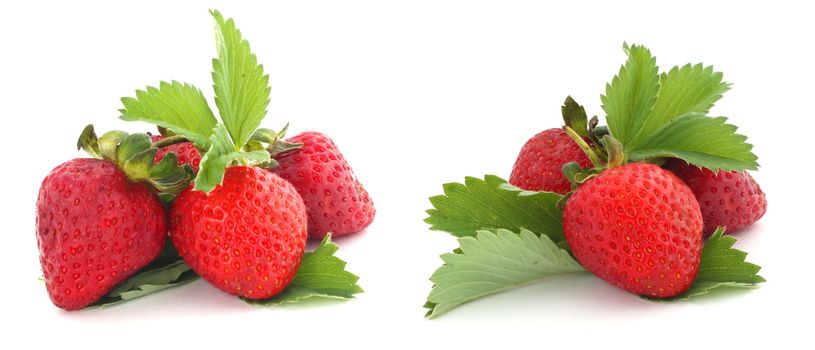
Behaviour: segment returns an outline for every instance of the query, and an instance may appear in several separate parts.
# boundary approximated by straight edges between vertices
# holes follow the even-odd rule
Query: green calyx
[[[130,134],[123,131],[110,131],[97,138],[93,125],[87,125],[81,133],[77,143],[77,148],[83,150],[94,158],[106,160],[117,165],[127,176],[131,181],[148,183],[152,186],[165,198],[169,195],[174,196],[189,185],[195,175],[190,165],[179,166],[177,156],[172,153],[167,153],[159,163],[154,164],[155,156],[159,148],[180,142],[187,142],[183,137],[176,137],[166,138],[155,143],[151,142],[150,136],[144,133]]]
[[[560,199],[557,206],[562,209],[574,190],[581,184],[602,171],[608,160],[603,147],[604,143],[599,141],[602,136],[608,134],[607,129],[598,129],[598,118],[595,116],[589,120],[583,106],[578,103],[569,95],[561,108],[564,123],[563,130],[587,156],[592,164],[592,168],[583,168],[576,162],[570,162],[563,165],[562,171],[567,180],[572,184],[572,190]]]
[[[607,160],[601,139],[609,134],[608,128],[602,126],[598,126],[600,120],[595,116],[588,120],[585,108],[574,100],[571,96],[567,96],[565,101],[561,108],[564,124],[563,130],[584,152],[588,157],[594,167],[601,167],[605,164]]]
[[[584,138],[589,137],[589,125],[587,115],[583,106],[577,103],[571,96],[567,96],[563,106],[561,108],[563,118],[565,126],[573,130],[575,133]]]
[[[599,126],[599,120],[597,116],[594,116],[590,119],[588,118],[584,107],[575,101],[571,96],[567,96],[566,100],[561,107],[562,115],[564,122],[564,126],[570,129],[584,140],[596,145],[600,144],[600,140],[604,136],[610,134],[607,126]]]
[[[253,133],[247,146],[258,147],[267,150],[272,158],[275,158],[294,151],[303,147],[303,143],[294,143],[283,140],[290,124],[286,124],[279,132],[265,128],[259,128]],[[263,144],[267,144],[264,148]]]
[[[626,164],[627,158],[624,152],[622,143],[621,143],[612,136],[610,135],[605,135],[600,141],[603,147],[606,152],[606,169],[610,169],[614,167]]]

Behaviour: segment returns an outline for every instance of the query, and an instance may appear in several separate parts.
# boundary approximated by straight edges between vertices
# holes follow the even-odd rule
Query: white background
[[[651,2],[616,3],[460,2],[435,1],[377,2],[301,2],[252,4],[166,1],[29,3],[3,6],[0,28],[0,108],[5,126],[2,204],[2,348],[35,347],[138,348],[199,345],[234,349],[250,346],[254,348],[405,346],[480,348],[558,348],[626,344],[633,347],[688,347],[812,344],[810,315],[813,311],[811,197],[811,143],[804,142],[811,130],[814,70],[812,9],[778,0],[763,6],[741,2],[721,5],[680,1],[661,6]],[[272,99],[264,127],[277,128],[290,120],[292,133],[313,129],[326,132],[335,140],[371,194],[379,214],[366,232],[338,241],[341,255],[367,292],[356,300],[270,308],[251,307],[201,281],[102,311],[65,312],[51,305],[41,281],[34,230],[34,204],[41,179],[57,164],[82,155],[73,146],[84,124],[94,123],[99,130],[147,131],[147,125],[118,121],[119,97],[133,95],[135,89],[172,79],[194,83],[211,98],[210,59],[215,55],[213,29],[207,8],[216,8],[235,20],[271,77]],[[438,255],[456,247],[453,237],[428,230],[424,220],[429,196],[441,193],[441,184],[489,173],[507,177],[521,144],[536,132],[561,125],[559,106],[569,93],[593,114],[601,114],[599,95],[624,60],[622,41],[649,45],[663,69],[692,61],[715,65],[734,86],[712,112],[730,117],[750,139],[763,167],[754,175],[768,195],[769,211],[760,223],[739,235],[738,247],[750,252],[749,260],[760,264],[767,283],[757,290],[719,293],[693,302],[656,305],[614,288],[587,274],[554,278],[464,305],[437,320],[424,320],[422,305],[430,288],[428,277],[441,264]]]

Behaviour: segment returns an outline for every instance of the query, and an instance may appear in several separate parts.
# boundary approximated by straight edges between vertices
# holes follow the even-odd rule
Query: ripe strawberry
[[[284,154],[276,159],[280,164],[273,171],[293,184],[302,197],[308,211],[308,229],[310,238],[321,238],[330,231],[335,237],[364,230],[373,220],[375,215],[375,209],[367,191],[355,176],[352,170],[332,140],[326,135],[316,132],[305,132],[286,140],[291,143],[302,143],[302,148],[296,151]]]
[[[160,148],[157,152],[154,161],[157,164],[164,158],[167,153],[175,153],[178,159],[178,165],[181,166],[188,163],[196,174],[198,172],[201,159],[201,156],[197,148],[190,142],[183,142]],[[166,137],[159,135],[154,135],[150,138],[154,142],[164,139]]]
[[[133,182],[115,165],[107,161],[95,159],[73,159],[54,168],[42,182],[36,205],[36,230],[44,278],[50,298],[56,306],[69,310],[81,309],[91,304],[109,292],[112,288],[138,271],[156,257],[163,247],[167,230],[166,216],[162,204],[146,184]]]
[[[523,189],[533,191],[546,191],[564,194],[571,190],[571,185],[562,172],[563,165],[570,162],[576,162],[583,168],[591,167],[592,163],[581,148],[561,129],[548,129],[534,136],[525,143],[518,156],[509,179],[510,184]]]
[[[585,268],[599,277],[623,289],[636,294],[662,298],[676,296],[689,288],[695,279],[700,261],[702,242],[702,215],[693,193],[678,177],[663,169],[649,163],[633,163],[612,168],[588,180],[579,187],[567,202],[564,213],[564,235],[575,257]]]
[[[757,221],[766,213],[767,205],[765,194],[749,173],[745,171],[723,171],[717,174],[708,169],[696,167],[679,160],[673,160],[668,162],[668,169],[684,181],[693,192],[697,199],[701,208],[704,225],[704,237],[711,235],[719,226],[726,227],[726,233],[733,233],[752,224]]]
[[[298,269],[304,252],[307,236],[306,227],[307,223],[306,212],[303,202],[293,186],[278,176],[260,168],[248,166],[227,167],[222,183],[208,194],[189,187],[178,196],[171,207],[171,238],[179,254],[196,273],[217,287],[228,293],[252,299],[266,299],[280,292],[290,283]]]

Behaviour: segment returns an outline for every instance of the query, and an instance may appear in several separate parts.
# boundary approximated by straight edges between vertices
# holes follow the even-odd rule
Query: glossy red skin
[[[190,142],[183,142],[160,148],[156,153],[154,160],[154,163],[158,164],[164,157],[168,153],[174,153],[178,159],[179,167],[188,163],[196,174],[198,172],[201,159],[202,158],[196,147]],[[154,135],[150,138],[155,142],[164,138],[164,136],[158,135]]]
[[[592,167],[592,163],[580,147],[561,129],[553,128],[544,131],[534,136],[525,143],[517,158],[509,179],[509,183],[524,190],[535,191],[545,191],[565,194],[571,190],[571,185],[562,172],[563,165],[574,161],[584,168]]]
[[[721,171],[717,174],[710,170],[697,167],[678,160],[673,160],[668,163],[668,168],[688,185],[696,197],[700,205],[704,222],[704,237],[710,236],[719,226],[726,227],[725,233],[734,233],[756,222],[766,213],[767,207],[766,196],[760,187],[747,171]]]
[[[578,188],[567,202],[564,213],[564,234],[574,256],[586,269],[607,282],[635,294],[658,298],[672,297],[680,294],[689,288],[695,279],[700,261],[702,245],[702,215],[698,204],[691,190],[677,177],[668,171],[651,164],[634,163],[612,168],[587,181]]]
[[[208,194],[188,188],[179,195],[172,205],[170,215],[172,241],[183,259],[201,277],[225,292],[251,299],[265,299],[278,294],[290,283],[299,268],[307,239],[307,221],[304,203],[293,186],[278,176],[258,167],[239,166],[227,168],[223,182]]]
[[[68,310],[81,309],[93,303],[105,295],[115,286],[128,278],[152,261],[160,252],[164,244],[167,232],[166,214],[162,204],[146,185],[129,181],[125,174],[110,162],[94,159],[74,159],[57,166],[44,179],[39,192],[36,208],[36,230],[42,268],[47,290],[51,299],[56,306]]]
[[[317,132],[304,132],[288,139],[288,142],[303,144],[303,148],[277,158],[279,165],[273,171],[294,185],[304,200],[308,214],[309,237],[319,239],[331,232],[334,237],[340,236],[361,231],[371,224],[375,215],[375,209],[368,193],[357,179],[352,170],[332,140],[325,135]]]

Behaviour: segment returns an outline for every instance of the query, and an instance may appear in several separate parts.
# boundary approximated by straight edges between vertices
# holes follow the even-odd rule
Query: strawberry
[[[679,160],[670,160],[666,167],[684,181],[693,192],[700,205],[704,224],[704,237],[710,236],[719,226],[727,228],[725,233],[734,233],[756,222],[767,212],[767,202],[764,192],[748,172],[744,171],[722,171],[717,174],[708,169],[696,167]]]
[[[554,192],[560,194],[565,194],[572,189],[572,185],[564,174],[564,168],[567,164],[574,163],[581,168],[589,168],[600,164],[600,160],[588,157],[600,149],[593,145],[599,143],[599,138],[607,132],[597,129],[598,118],[588,119],[584,108],[568,95],[561,109],[565,127],[544,130],[531,138],[524,144],[514,164],[509,180],[510,184],[525,190]]]
[[[276,159],[280,164],[273,171],[293,184],[302,197],[308,212],[308,230],[310,238],[321,238],[331,231],[335,237],[360,231],[366,228],[374,219],[375,209],[367,191],[355,176],[352,170],[332,140],[326,135],[316,132],[304,132],[288,139],[287,142],[303,144],[301,149],[283,154]]]
[[[571,190],[571,185],[562,172],[563,165],[574,161],[583,168],[590,167],[592,163],[581,148],[561,129],[548,129],[535,135],[524,144],[515,162],[508,183],[525,190],[536,191],[546,191],[564,194]]]
[[[167,229],[166,216],[162,204],[147,185],[131,181],[115,164],[105,160],[84,158],[71,160],[56,167],[45,177],[40,189],[36,206],[36,231],[44,279],[50,298],[56,306],[69,310],[81,309],[91,304],[106,294],[115,286],[145,266],[159,254],[165,241]]]
[[[41,263],[47,290],[51,299],[56,306],[69,310],[81,309],[95,302],[117,285],[150,263],[161,251],[165,241],[168,225],[164,207],[156,193],[172,196],[187,185],[193,177],[189,167],[178,167],[175,155],[171,154],[157,164],[153,162],[156,149],[147,134],[128,134],[122,131],[111,131],[97,138],[92,125],[88,125],[81,134],[77,146],[98,159],[73,159],[54,168],[43,180],[36,205],[36,230]]]
[[[566,202],[563,218],[564,235],[576,259],[588,270],[606,281],[635,294],[663,298],[679,295],[690,287],[698,271],[702,245],[702,215],[699,205],[690,188],[675,175],[655,165],[644,163],[632,163],[614,167],[584,181]]]
[[[254,166],[236,166],[226,168],[222,184],[217,186],[207,194],[191,187],[181,192],[172,205],[170,214],[171,238],[179,254],[196,273],[223,291],[251,299],[264,299],[278,294],[290,283],[298,269],[304,252],[307,236],[306,227],[307,223],[306,210],[302,200],[293,186],[275,174]]]
[[[198,172],[201,159],[201,156],[197,148],[190,142],[181,142],[164,147],[159,149],[155,155],[154,162],[157,164],[164,158],[167,153],[174,153],[178,159],[178,165],[181,166],[188,163],[196,174]],[[161,135],[153,135],[151,138],[153,142],[165,139],[165,137]]]

